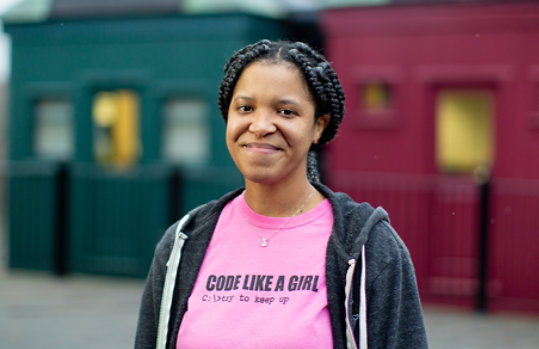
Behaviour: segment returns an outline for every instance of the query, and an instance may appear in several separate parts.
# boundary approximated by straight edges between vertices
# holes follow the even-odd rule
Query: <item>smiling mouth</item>
[[[250,151],[262,153],[273,153],[278,151],[282,149],[280,148],[270,144],[264,143],[247,143],[242,146],[246,148]]]

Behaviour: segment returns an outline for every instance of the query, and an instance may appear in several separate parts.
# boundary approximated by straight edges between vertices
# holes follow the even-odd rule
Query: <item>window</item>
[[[43,99],[37,101],[35,105],[34,134],[34,152],[37,157],[43,158],[64,160],[72,157],[74,150],[73,121],[73,109],[72,105],[69,101],[60,99]]]
[[[141,145],[139,133],[139,97],[137,93],[131,90],[120,89],[112,91],[101,91],[95,94],[93,101],[92,114],[94,129],[93,151],[96,162],[105,166],[111,166],[117,168],[126,168],[136,163],[140,157],[141,151]]]
[[[207,105],[204,101],[197,99],[170,98],[164,105],[163,118],[162,154],[164,159],[178,164],[193,165],[204,163],[208,161],[210,154],[210,135]]]
[[[357,91],[357,123],[361,128],[372,129],[395,129],[399,126],[399,122],[396,109],[396,100],[394,83],[390,83],[389,80],[381,79],[376,79],[366,78],[359,83]]]
[[[378,112],[383,112],[389,110],[392,106],[392,95],[390,87],[388,83],[381,82],[377,81],[373,81],[365,83],[362,87],[360,99],[361,103],[361,106],[364,111],[373,113]]]
[[[436,102],[436,155],[438,168],[443,172],[470,172],[481,166],[492,166],[494,154],[493,123],[493,99],[489,90],[469,90],[447,89],[439,92]]]

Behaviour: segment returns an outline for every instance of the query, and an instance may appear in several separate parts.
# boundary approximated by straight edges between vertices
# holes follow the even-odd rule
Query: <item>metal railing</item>
[[[539,225],[539,180],[505,179],[494,178],[490,182],[478,183],[470,176],[350,173],[332,173],[330,184],[336,190],[347,192],[357,201],[366,201],[375,206],[381,205],[389,212],[392,223],[409,248],[415,267],[422,298],[427,302],[446,303],[470,307],[484,311],[490,309],[507,309],[539,312],[539,263],[536,257],[539,253],[539,240],[535,231]]]

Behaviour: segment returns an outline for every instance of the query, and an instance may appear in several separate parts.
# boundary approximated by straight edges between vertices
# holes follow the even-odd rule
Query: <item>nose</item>
[[[276,127],[273,117],[270,112],[262,110],[258,110],[257,112],[253,113],[251,122],[249,126],[249,131],[256,135],[258,137],[262,137],[272,133],[276,131]]]

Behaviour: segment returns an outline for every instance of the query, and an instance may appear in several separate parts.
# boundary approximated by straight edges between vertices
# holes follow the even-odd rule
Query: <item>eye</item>
[[[251,106],[247,105],[240,105],[238,108],[239,112],[243,113],[247,113],[253,111],[253,108]]]
[[[297,115],[298,114],[294,111],[289,109],[281,109],[277,112],[280,114],[284,116],[289,117]]]

